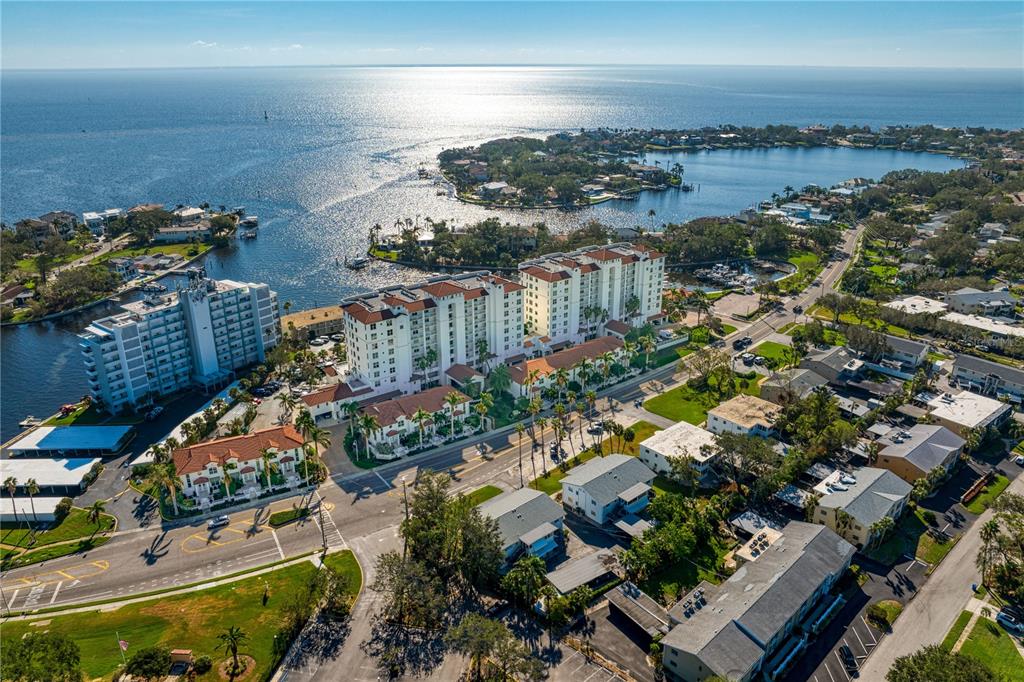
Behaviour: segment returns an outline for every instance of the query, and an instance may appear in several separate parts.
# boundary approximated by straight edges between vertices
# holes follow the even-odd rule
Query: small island
[[[518,137],[492,140],[478,146],[443,150],[438,156],[441,176],[452,186],[459,201],[499,208],[545,208],[578,209],[611,200],[633,200],[643,191],[690,190],[694,187],[684,182],[684,165],[657,159],[648,164],[647,152],[695,152],[720,149],[783,147],[787,146],[876,148],[937,153],[979,160],[1002,158],[1003,150],[1012,148],[1018,133],[980,128],[940,128],[933,126],[886,126],[874,131],[869,126],[817,125],[802,127],[775,125],[761,128],[726,125],[678,130],[654,129],[581,129],[578,133],[562,132],[544,138]]]

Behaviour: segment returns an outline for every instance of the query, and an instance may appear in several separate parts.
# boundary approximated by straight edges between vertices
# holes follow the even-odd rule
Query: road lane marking
[[[285,553],[284,553],[275,530],[272,528],[271,533],[277,547],[281,559],[284,560],[285,558]]]
[[[12,607],[20,591],[20,587],[14,590],[14,591],[10,599],[7,603],[8,611]]]
[[[48,571],[30,576],[16,578],[20,583],[14,583],[20,587],[44,585],[69,580],[80,580],[94,576],[109,569],[109,562],[105,560],[95,560],[95,561],[78,564],[63,569]]]
[[[385,479],[381,476],[379,472],[375,471],[374,472],[374,473],[379,480],[383,483],[384,483],[387,489],[390,490],[393,486]]]
[[[49,603],[53,605],[57,597],[63,582],[58,582],[54,590]]]
[[[827,659],[824,663],[824,665],[825,669],[828,674],[831,681],[831,682],[835,682],[835,678],[831,672]]]
[[[862,614],[861,619],[864,623],[867,629],[868,634],[871,635],[872,640],[872,646],[876,646],[878,643],[878,638],[876,638],[871,630],[871,627]]]
[[[842,659],[840,655],[838,650],[833,650],[836,657],[840,662],[840,668],[848,682],[851,679],[848,672],[847,673],[845,663]],[[848,646],[844,637],[843,642]]]

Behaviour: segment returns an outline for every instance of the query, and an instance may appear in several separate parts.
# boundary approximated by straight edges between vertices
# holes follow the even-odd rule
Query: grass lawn
[[[258,680],[267,678],[276,666],[279,656],[274,650],[275,636],[282,624],[284,608],[313,575],[316,569],[311,563],[304,561],[266,574],[199,591],[127,605],[112,611],[85,612],[49,618],[45,630],[66,634],[80,646],[82,668],[88,679],[111,677],[121,660],[116,643],[118,636],[129,643],[128,656],[142,648],[158,645],[192,649],[195,657],[208,655],[217,663],[227,658],[223,652],[215,650],[218,635],[230,626],[239,626],[251,638],[241,651],[256,660],[255,673],[246,679]],[[4,625],[4,639],[22,637],[25,633],[40,630],[28,621],[10,621]],[[328,556],[327,563],[339,565],[348,574],[359,572],[354,560],[342,557],[343,553]],[[211,681],[219,679],[215,669],[198,679]],[[270,587],[268,605],[261,604],[266,585]],[[358,583],[351,589],[358,590]]]
[[[773,341],[765,341],[748,352],[765,357],[769,367],[774,368],[782,367],[790,361],[790,347]]]
[[[979,618],[961,648],[960,653],[977,659],[988,665],[996,674],[999,679],[1012,680],[1022,680],[1021,668],[1024,661],[1012,641],[1011,636],[996,623],[986,618]]]
[[[956,642],[967,625],[972,615],[970,611],[965,610],[960,614],[952,627],[944,639],[941,645],[946,651],[951,651]]]
[[[485,485],[467,494],[466,496],[474,507],[502,493],[502,490],[496,486],[492,485]]]
[[[846,346],[847,340],[843,334],[835,330],[826,327],[824,330],[824,340],[831,345],[835,345]],[[806,325],[799,324],[791,327],[786,333],[791,336],[794,336],[798,330],[802,330]]]
[[[361,588],[362,582],[362,573],[359,564],[351,550],[345,550],[329,554],[324,560],[324,564],[337,573],[346,577],[350,592],[355,596]]]
[[[661,428],[648,422],[640,420],[629,427],[635,433],[635,437],[633,441],[625,444],[624,440],[616,436],[611,436],[602,441],[601,446],[603,454],[619,453],[637,457],[639,453],[639,444],[661,429]]]
[[[683,495],[692,495],[692,491],[688,487],[670,479],[663,475],[656,476],[651,485],[657,495],[669,494],[673,493]]]
[[[546,477],[542,475],[529,483],[529,487],[543,492],[550,495],[560,491],[561,489],[560,481],[567,474],[562,472],[558,467],[548,468],[548,474]],[[574,466],[581,464],[595,457],[595,453],[589,449],[574,458],[576,463],[570,465],[570,469]]]
[[[113,416],[103,413],[90,404],[83,404],[65,417],[55,416],[45,422],[44,426],[95,425],[101,424],[118,425],[128,425],[141,423],[145,419],[141,416]]]
[[[905,513],[889,537],[881,544],[864,552],[869,556],[882,563],[889,565],[895,564],[904,554],[914,556],[932,565],[939,564],[956,543],[957,538],[946,542],[939,542],[926,532],[928,526],[923,517],[922,511],[918,509],[911,513]]]
[[[105,254],[97,258],[94,262],[103,262],[114,258],[158,254],[171,255],[176,254],[188,259],[211,249],[213,245],[204,243],[196,244],[184,243],[182,244],[154,244],[146,246],[125,248]]]
[[[655,369],[677,361],[695,351],[688,343],[676,346],[662,349],[651,355],[649,360],[648,369]],[[643,369],[644,354],[640,353],[633,363],[638,369]]]
[[[1001,475],[997,475],[994,480],[987,485],[978,496],[973,499],[966,507],[972,514],[980,514],[985,511],[1005,488],[1009,485],[1009,479],[1005,476]]]
[[[114,516],[103,514],[98,525],[93,524],[88,520],[86,511],[79,508],[72,508],[61,524],[49,530],[42,531],[36,534],[33,542],[31,538],[31,533],[26,523],[0,525],[0,543],[11,546],[20,547],[35,547],[87,537],[95,531],[99,532],[112,530],[116,523]]]
[[[885,614],[885,618],[889,625],[891,626],[903,610],[903,606],[898,600],[883,600],[877,603],[877,607]]]
[[[812,281],[822,268],[819,257],[815,253],[808,251],[799,251],[791,254],[787,261],[798,268],[796,272],[780,280],[778,285],[783,293],[798,291],[804,288],[808,282]]]
[[[840,316],[839,321],[846,324],[859,325],[863,325],[873,330],[878,331],[902,338],[910,338],[911,334],[907,329],[894,325],[885,322],[874,315],[870,315],[863,318],[859,318],[850,313],[844,313]],[[808,313],[815,317],[825,321],[831,322],[834,318],[833,312],[823,306],[815,306]],[[870,309],[871,304],[868,304],[867,309]]]
[[[686,421],[697,426],[704,422],[708,411],[719,404],[718,394],[707,389],[697,390],[685,384],[669,391],[650,399],[644,403],[644,408],[653,413],[677,422]],[[736,378],[734,380],[737,393],[745,393],[756,396],[760,396],[760,387],[757,381]]]
[[[276,528],[300,519],[305,518],[309,515],[309,507],[299,507],[297,508],[292,508],[276,512],[271,514],[268,520],[269,525]]]
[[[0,567],[4,570],[8,570],[70,555],[82,552],[90,551],[106,543],[111,538],[107,536],[97,536],[93,538],[87,538],[74,542],[47,546],[24,552],[15,557],[5,556],[4,562]]]
[[[706,580],[715,585],[722,581],[716,574],[722,566],[728,547],[714,539],[712,545],[690,556],[688,561],[681,561],[655,574],[640,584],[642,590],[663,603],[672,603],[702,580]]]

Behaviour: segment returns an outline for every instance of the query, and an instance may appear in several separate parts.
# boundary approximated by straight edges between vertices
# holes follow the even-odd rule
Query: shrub
[[[153,467],[153,463],[144,463],[142,464],[137,464],[132,467],[132,478],[137,479],[146,479],[150,474]]]
[[[936,515],[933,511],[929,510],[922,511],[922,516],[926,523],[931,526],[937,526],[937,519]]]
[[[128,660],[125,670],[134,677],[140,677],[145,679],[162,678],[169,672],[171,664],[171,657],[168,649],[160,647],[151,647],[141,649]]]
[[[58,524],[62,522],[69,513],[73,505],[73,498],[65,497],[59,501],[54,510],[55,520]]]
[[[196,659],[193,664],[193,670],[199,675],[205,674],[207,672],[212,668],[212,660],[209,656],[203,655]]]
[[[98,477],[104,469],[104,465],[100,462],[96,462],[82,479],[86,487],[90,486]]]
[[[874,603],[869,606],[867,610],[867,619],[882,627],[883,629],[889,627],[888,615],[884,608],[878,603]]]

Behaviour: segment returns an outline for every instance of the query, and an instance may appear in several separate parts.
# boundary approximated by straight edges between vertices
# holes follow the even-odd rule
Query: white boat
[[[369,258],[364,257],[360,257],[350,261],[346,258],[345,262],[345,266],[349,269],[356,270],[360,270],[368,266],[370,262]]]
[[[254,215],[246,215],[239,220],[239,225],[243,227],[254,227],[258,226],[258,216]]]

